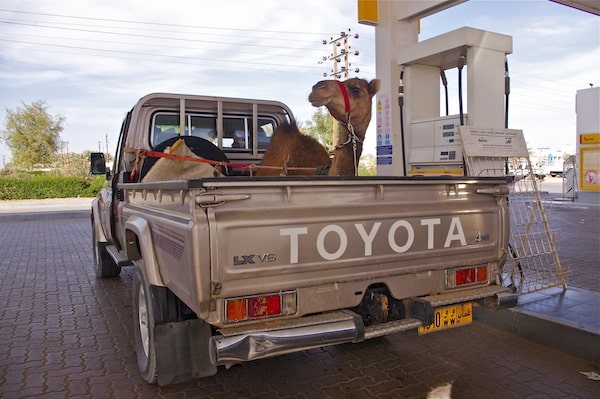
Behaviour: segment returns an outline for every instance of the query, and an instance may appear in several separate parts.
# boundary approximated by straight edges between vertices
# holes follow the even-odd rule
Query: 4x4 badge
[[[483,233],[480,231],[478,231],[475,238],[475,242],[478,243],[486,242],[490,240],[490,236],[489,233]]]

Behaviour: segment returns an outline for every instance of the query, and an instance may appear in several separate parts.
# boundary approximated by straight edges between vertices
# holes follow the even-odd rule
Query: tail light
[[[446,284],[448,288],[452,288],[477,284],[483,283],[488,281],[488,266],[475,266],[471,267],[458,269],[446,270]]]
[[[296,300],[296,293],[293,291],[275,293],[260,295],[243,297],[231,298],[225,300],[225,321],[229,323],[234,322],[295,314],[297,309]]]

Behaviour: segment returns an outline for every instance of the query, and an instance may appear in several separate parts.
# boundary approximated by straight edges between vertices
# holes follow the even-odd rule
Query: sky
[[[5,129],[6,109],[13,111],[39,100],[46,102],[50,115],[61,115],[67,118],[61,136],[64,151],[80,153],[89,150],[114,152],[122,119],[140,97],[152,92],[167,92],[279,100],[287,104],[300,122],[310,120],[316,110],[307,101],[311,86],[331,71],[332,61],[322,61],[332,53],[330,41],[344,32],[360,35],[350,39],[351,50],[360,52],[350,57],[351,69],[360,68],[349,76],[370,79],[376,78],[375,27],[358,24],[356,0],[306,0],[298,1],[266,0],[221,0],[217,1],[177,0],[166,2],[142,0],[44,0],[0,0],[0,131]],[[511,84],[509,127],[523,130],[529,146],[560,149],[565,145],[575,146],[576,118],[575,91],[600,85],[600,17],[545,0],[525,1],[493,1],[471,0],[422,20],[419,41],[465,26],[513,36],[513,53],[508,56]],[[373,121],[367,133],[364,153],[375,153],[374,125]],[[11,159],[10,149],[0,142],[0,168]]]

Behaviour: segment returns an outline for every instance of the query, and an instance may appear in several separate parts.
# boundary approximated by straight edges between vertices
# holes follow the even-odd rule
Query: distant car
[[[529,170],[526,165],[520,164],[515,167],[513,165],[509,165],[509,175],[516,176],[526,176],[529,174]]]
[[[533,170],[534,176],[540,180],[543,180],[546,176],[546,174],[543,168],[533,168]]]

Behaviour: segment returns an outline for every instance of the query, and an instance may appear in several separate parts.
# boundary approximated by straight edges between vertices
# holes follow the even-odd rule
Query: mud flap
[[[434,322],[434,310],[430,302],[419,298],[412,298],[410,305],[410,316],[419,319],[423,326],[428,326]]]
[[[217,367],[211,362],[209,342],[210,344],[211,329],[208,324],[199,319],[193,319],[181,322],[174,322],[155,326],[154,333],[157,364],[157,381],[159,385],[167,385],[187,381],[192,379],[214,375],[217,371]]]

